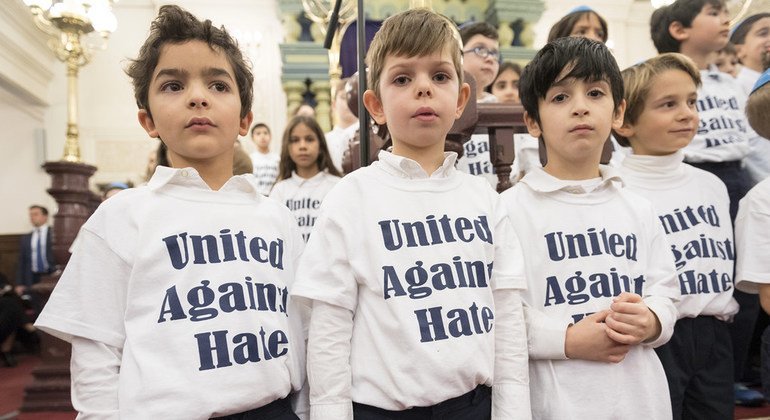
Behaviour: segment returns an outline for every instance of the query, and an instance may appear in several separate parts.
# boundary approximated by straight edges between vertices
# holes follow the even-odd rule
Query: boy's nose
[[[420,77],[416,81],[415,85],[417,90],[417,97],[431,97],[432,95],[431,82],[430,84],[429,78]]]
[[[202,107],[208,107],[208,102],[204,97],[197,95],[191,98],[190,99],[189,106],[193,108]]]

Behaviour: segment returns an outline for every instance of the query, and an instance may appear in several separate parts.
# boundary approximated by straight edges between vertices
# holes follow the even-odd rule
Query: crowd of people
[[[456,23],[428,9],[412,9],[387,18],[366,53],[368,88],[360,97],[374,122],[388,129],[392,146],[370,165],[343,175],[342,161],[359,124],[348,106],[349,85],[343,79],[333,91],[334,130],[325,134],[309,109],[298,109],[283,131],[279,154],[271,152],[272,129],[251,114],[253,76],[229,33],[175,6],[162,6],[136,59],[129,66],[141,127],[161,142],[144,187],[118,184],[80,231],[71,258],[35,327],[72,343],[72,401],[79,413],[107,418],[400,419],[491,419],[732,418],[735,404],[762,405],[766,396],[742,384],[760,307],[770,312],[770,244],[765,238],[770,222],[770,13],[753,14],[731,28],[723,0],[678,0],[653,12],[649,34],[660,54],[621,71],[606,44],[610,28],[598,11],[580,5],[552,26],[547,43],[526,66],[502,60],[497,29],[486,22]],[[512,188],[498,195],[487,134],[473,134],[460,155],[444,151],[446,135],[469,101],[521,103],[528,135],[517,135]],[[257,151],[248,156],[237,138],[248,134]],[[610,165],[599,163],[608,143],[615,145]],[[762,360],[770,365],[770,349],[763,347]],[[770,397],[770,373],[763,388]]]

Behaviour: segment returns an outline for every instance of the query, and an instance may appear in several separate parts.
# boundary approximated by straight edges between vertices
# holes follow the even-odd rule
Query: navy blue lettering
[[[228,330],[221,330],[208,333],[202,333],[194,335],[197,340],[198,345],[200,365],[199,370],[201,371],[230,366],[232,365],[229,356],[227,337]],[[217,364],[214,366],[213,355],[216,351]],[[210,336],[214,335],[214,343],[212,347]]]
[[[177,294],[176,286],[173,286],[167,290],[161,307],[160,317],[159,315],[158,323],[166,322],[166,313],[171,315],[170,321],[186,318]]]

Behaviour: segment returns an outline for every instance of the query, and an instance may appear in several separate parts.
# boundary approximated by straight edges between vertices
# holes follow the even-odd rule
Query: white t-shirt
[[[627,188],[650,200],[656,209],[658,217],[667,235],[678,271],[679,286],[682,297],[677,306],[680,318],[708,315],[729,322],[738,310],[738,304],[733,298],[733,276],[735,257],[732,226],[729,211],[729,197],[724,183],[716,176],[708,172],[683,163],[683,152],[679,152],[666,156],[649,156],[629,155],[619,170]]]
[[[270,153],[264,154],[258,151],[250,154],[253,167],[253,173],[257,180],[259,192],[264,195],[268,195],[277,178],[280,160],[280,156],[276,153]]]
[[[735,222],[735,231],[737,251],[736,287],[740,290],[750,293],[758,293],[758,284],[770,284],[770,179],[766,179],[751,189],[741,201],[738,213]]]
[[[713,68],[708,70],[701,70],[702,85],[698,90],[697,108],[700,120],[700,124],[695,136],[689,145],[684,148],[685,162],[724,162],[740,160],[746,157],[750,150],[750,139],[756,135],[749,125],[744,112],[747,97],[742,88],[733,77]]]
[[[747,96],[750,94],[755,84],[761,75],[761,73],[749,68],[745,66],[741,66],[741,68],[736,78],[738,84],[742,87],[745,94]]]
[[[751,179],[754,184],[759,183],[770,176],[770,140],[764,138],[755,133],[750,139],[751,149],[745,160],[746,169]],[[737,77],[737,81],[743,89],[747,97],[751,92],[755,84],[762,74],[744,66],[743,65]]]
[[[251,175],[233,176],[219,191],[211,191],[193,168],[177,169],[158,167],[148,186],[127,190],[101,204],[81,229],[73,256],[36,323],[39,328],[67,341],[80,337],[118,349],[119,358],[117,416],[128,419],[174,418],[205,419],[263,406],[300,388],[304,379],[304,342],[299,315],[288,297],[303,244],[290,212],[285,207],[258,194]],[[72,378],[75,389],[90,380],[98,387],[99,378]]]
[[[353,138],[359,127],[358,121],[355,123],[345,128],[335,126],[332,131],[325,133],[325,138],[332,162],[339,172],[343,173],[342,165],[344,153],[349,147],[349,141]]]
[[[671,410],[667,382],[662,366],[653,348],[669,341],[677,317],[674,302],[679,296],[673,259],[663,231],[650,202],[616,185],[619,180],[614,169],[608,166],[601,166],[601,179],[594,182],[564,181],[554,178],[541,169],[534,169],[512,188],[500,195],[518,235],[527,242],[523,248],[529,287],[523,296],[529,344],[532,417],[538,419],[623,419],[631,417],[642,419],[671,419]],[[661,334],[654,342],[633,346],[622,362],[616,364],[579,360],[567,360],[565,354],[566,328],[586,315],[609,308],[613,298],[625,291],[637,293],[660,320]]]
[[[321,408],[337,405],[352,397],[352,401],[391,410],[432,405],[465,394],[481,384],[493,385],[493,405],[507,399],[516,409],[516,418],[529,417],[526,344],[521,305],[494,307],[493,295],[501,291],[516,292],[524,287],[523,266],[518,239],[504,214],[497,212],[499,196],[480,179],[458,172],[454,167],[456,153],[446,153],[444,164],[431,175],[426,174],[417,162],[382,151],[379,160],[344,177],[324,199],[321,213],[300,264],[293,294],[329,304],[351,312],[352,336],[343,342],[349,349],[333,348],[325,351],[348,352],[353,384],[347,395],[328,395],[325,401],[314,400],[314,395],[336,386],[314,377],[313,372],[324,368],[311,362],[320,358],[311,346],[308,356],[311,385],[311,415]],[[495,334],[503,329],[494,322],[505,317],[509,320],[515,345],[503,348]],[[502,361],[496,362],[495,348],[503,354]],[[496,393],[498,383],[509,391]],[[327,414],[317,418],[341,418]],[[342,367],[329,366],[334,372]]]
[[[280,181],[274,185],[269,197],[277,200],[289,208],[295,217],[304,241],[307,242],[320,210],[321,203],[326,195],[341,178],[322,171],[309,179],[303,178],[293,172],[290,178]]]
[[[457,167],[460,171],[471,175],[484,177],[493,189],[496,189],[498,178],[490,159],[489,146],[489,134],[473,134],[467,142],[463,144],[463,156],[458,160]]]

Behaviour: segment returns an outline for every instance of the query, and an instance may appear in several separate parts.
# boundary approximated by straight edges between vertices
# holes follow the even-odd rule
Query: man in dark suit
[[[45,207],[38,205],[31,205],[29,209],[30,220],[34,228],[32,232],[21,237],[20,254],[17,273],[16,292],[20,297],[30,294],[29,288],[40,281],[41,277],[55,271],[55,263],[53,250],[52,229],[47,225],[48,211]]]

